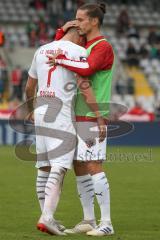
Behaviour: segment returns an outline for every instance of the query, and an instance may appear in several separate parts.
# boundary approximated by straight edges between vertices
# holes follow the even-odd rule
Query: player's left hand
[[[72,27],[78,27],[78,21],[77,20],[74,20],[66,22],[62,28],[64,32],[67,32],[68,29]]]
[[[97,122],[99,130],[99,142],[103,142],[106,137],[107,132],[106,131],[106,126],[105,121],[102,117],[98,117],[100,118],[97,118]]]
[[[55,65],[55,61],[56,57],[63,53],[64,52],[60,49],[58,49],[55,54],[47,54],[46,56],[48,59],[49,60],[45,63],[49,64],[50,67]]]

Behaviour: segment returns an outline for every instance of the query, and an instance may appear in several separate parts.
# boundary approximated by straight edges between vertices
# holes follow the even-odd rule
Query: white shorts
[[[78,142],[75,153],[74,160],[83,161],[95,161],[99,160],[103,161],[106,160],[106,150],[107,138],[102,142],[99,143],[98,128],[97,123],[95,122],[76,122],[76,127]]]
[[[55,122],[48,122],[44,121],[44,114],[35,113],[34,115],[35,119],[36,133],[36,144],[37,160],[36,167],[38,168],[47,166],[51,166],[58,165],[65,168],[70,169],[72,168],[72,164],[73,162],[76,144],[76,133],[75,128],[71,120],[71,119],[63,117],[63,113],[60,117],[57,118]]]

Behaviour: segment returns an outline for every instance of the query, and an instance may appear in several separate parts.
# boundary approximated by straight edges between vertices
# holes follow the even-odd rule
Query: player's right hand
[[[62,28],[65,33],[69,28],[73,27],[77,27],[78,26],[77,21],[78,20],[72,20],[74,21],[69,21],[66,23],[65,24]]]
[[[46,56],[48,59],[49,60],[45,63],[49,64],[50,68],[51,67],[55,65],[55,61],[56,57],[64,53],[63,52],[60,48],[55,52],[57,53],[53,54],[47,54]]]

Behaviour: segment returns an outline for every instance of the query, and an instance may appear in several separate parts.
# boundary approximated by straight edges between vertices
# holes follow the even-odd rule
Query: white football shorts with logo
[[[81,122],[76,122],[76,129],[78,141],[74,157],[74,160],[83,161],[95,161],[99,160],[102,161],[106,160],[106,152],[107,138],[105,138],[103,142],[99,142],[98,127],[96,122],[79,121]],[[106,129],[107,131],[107,127],[106,125]]]
[[[71,170],[74,157],[75,150],[76,144],[76,135],[75,128],[70,118],[68,118],[64,117],[62,111],[59,115],[59,117],[57,117],[56,121],[52,122],[46,122],[45,115],[48,119],[48,116],[44,114],[37,113],[35,112],[34,114],[36,130],[36,145],[37,161],[36,166],[37,168],[49,166],[53,166],[57,165]]]

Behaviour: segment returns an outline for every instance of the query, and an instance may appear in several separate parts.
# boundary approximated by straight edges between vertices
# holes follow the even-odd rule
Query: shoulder
[[[51,47],[57,45],[57,43],[61,42],[59,41],[54,41],[50,42],[41,46],[40,49],[46,49]]]
[[[87,55],[87,50],[86,49],[82,47],[77,45],[79,48],[80,49],[78,49],[81,55]]]
[[[110,43],[106,40],[104,40],[96,44],[93,48],[96,50],[96,49],[99,50],[97,49],[101,50],[100,49],[102,50],[102,48],[104,52],[113,52],[113,48],[111,44],[112,43]]]
[[[69,43],[75,48],[75,49],[83,51],[85,51],[87,50],[83,47],[72,42]]]
[[[72,48],[73,46],[74,51],[78,53],[78,55],[82,55],[83,57],[83,55],[86,56],[87,54],[87,52],[85,48],[76,44],[71,42]]]
[[[41,49],[41,47],[40,47],[37,49],[36,50],[34,53],[34,55],[33,59],[37,59],[36,58],[39,53]]]

